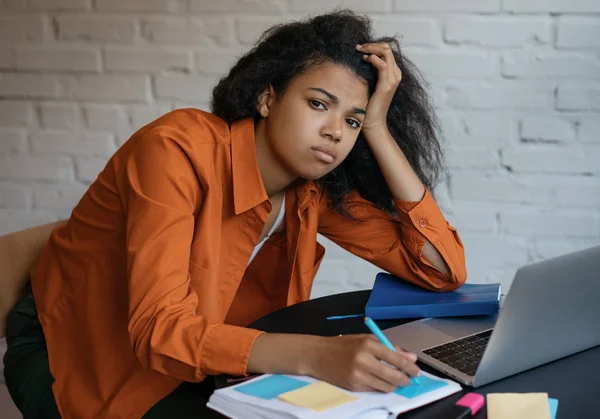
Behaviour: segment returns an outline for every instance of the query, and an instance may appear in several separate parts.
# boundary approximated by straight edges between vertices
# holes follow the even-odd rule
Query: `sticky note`
[[[557,414],[558,406],[559,402],[557,399],[549,398],[548,397],[548,401],[550,410],[551,419],[555,419]]]
[[[409,385],[404,387],[400,387],[393,393],[409,398],[413,398],[445,386],[447,385],[447,383],[439,380],[435,380],[424,375],[418,377],[419,381],[419,385],[413,382]]]
[[[301,388],[279,395],[279,399],[291,404],[321,412],[346,403],[358,400],[358,397],[353,396],[330,384],[325,382],[317,382]]]
[[[264,399],[273,399],[282,394],[309,385],[310,383],[286,376],[282,375],[273,375],[262,379],[253,381],[243,385],[233,388],[237,391],[252,396]]]
[[[547,393],[491,393],[487,395],[487,414],[489,419],[551,419],[549,400]]]

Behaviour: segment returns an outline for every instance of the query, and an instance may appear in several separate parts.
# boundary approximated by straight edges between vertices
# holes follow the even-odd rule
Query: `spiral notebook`
[[[232,419],[277,419],[281,418],[298,419],[327,418],[384,419],[394,418],[398,414],[420,407],[461,391],[461,386],[454,381],[440,378],[422,371],[418,384],[413,383],[405,387],[400,387],[393,393],[369,392],[352,392],[306,376],[278,375],[267,374],[233,386],[216,390],[210,398],[207,406]]]

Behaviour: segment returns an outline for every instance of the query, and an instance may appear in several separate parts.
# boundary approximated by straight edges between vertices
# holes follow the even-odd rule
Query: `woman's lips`
[[[311,150],[316,157],[323,162],[328,164],[332,163],[335,159],[337,155],[336,151],[332,147],[326,146],[316,146],[311,148]]]

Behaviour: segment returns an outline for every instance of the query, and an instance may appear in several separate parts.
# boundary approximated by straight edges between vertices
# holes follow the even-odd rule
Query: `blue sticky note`
[[[409,398],[413,398],[445,386],[448,384],[446,382],[432,379],[424,375],[418,377],[420,385],[413,382],[409,385],[405,387],[400,387],[394,392],[397,394]]]
[[[550,406],[551,419],[555,419],[556,418],[559,401],[557,399],[549,398],[548,397],[549,408]]]
[[[273,375],[266,378],[254,381],[248,383],[234,388],[237,391],[252,396],[264,399],[273,399],[277,397],[281,394],[301,388],[310,384],[310,383],[286,376],[282,375]]]

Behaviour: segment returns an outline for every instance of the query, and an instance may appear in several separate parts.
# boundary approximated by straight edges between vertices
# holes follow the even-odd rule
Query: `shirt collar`
[[[256,147],[254,133],[254,123],[251,117],[233,123],[231,127],[231,143],[233,184],[234,206],[235,214],[237,215],[254,207],[267,200],[268,196],[259,170],[256,153]]]

